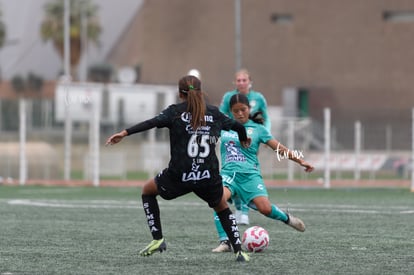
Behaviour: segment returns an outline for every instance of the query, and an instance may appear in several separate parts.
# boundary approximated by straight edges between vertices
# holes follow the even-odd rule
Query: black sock
[[[158,240],[163,238],[160,217],[160,213],[158,203],[155,195],[142,195],[142,201],[144,210],[147,220],[148,225],[151,233],[154,240]]]
[[[225,231],[233,247],[234,252],[242,251],[241,250],[241,244],[240,235],[236,221],[235,217],[229,208],[227,208],[222,211],[217,213],[223,228]]]

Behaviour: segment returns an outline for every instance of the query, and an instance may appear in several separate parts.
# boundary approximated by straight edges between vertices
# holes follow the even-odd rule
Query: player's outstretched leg
[[[263,209],[257,209],[257,203],[261,203],[262,206],[263,204],[263,200],[267,200],[267,198],[260,197],[256,198],[255,199],[254,204],[250,205],[253,209],[258,210],[263,214],[270,218],[281,221],[300,232],[304,232],[305,230],[305,226],[304,222],[300,219],[284,211],[283,211],[274,204],[270,204],[270,213],[263,211]]]
[[[288,219],[285,223],[291,227],[297,230],[297,231],[304,232],[305,230],[305,226],[304,222],[300,219],[290,214],[287,214],[288,218]]]
[[[149,256],[158,251],[162,253],[162,252],[166,250],[166,243],[164,238],[163,238],[159,240],[154,240],[150,242],[150,244],[140,251],[140,255],[143,256]]]

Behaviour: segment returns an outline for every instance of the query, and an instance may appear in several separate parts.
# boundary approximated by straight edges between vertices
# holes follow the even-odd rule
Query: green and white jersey
[[[257,155],[261,143],[265,144],[273,138],[267,129],[262,125],[250,120],[243,125],[246,128],[247,136],[251,138],[251,144],[249,148],[243,148],[239,141],[237,132],[231,131],[221,131],[221,143],[220,147],[221,157],[222,173],[234,172],[253,173],[260,173],[260,166]]]
[[[251,107],[250,112],[252,115],[259,111],[263,113],[263,117],[265,122],[264,126],[271,132],[271,125],[269,115],[268,116],[267,103],[265,97],[259,92],[253,90],[249,90],[251,91],[246,95],[249,101],[250,107]],[[232,91],[229,91],[224,94],[222,101],[219,107],[220,111],[232,118],[233,118],[230,108],[230,99],[233,95],[238,93],[237,89]]]

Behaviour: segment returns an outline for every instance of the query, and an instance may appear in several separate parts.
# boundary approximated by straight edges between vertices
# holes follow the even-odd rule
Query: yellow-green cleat
[[[162,253],[162,252],[166,250],[166,243],[164,238],[163,238],[159,240],[154,240],[142,250],[138,253],[142,256],[149,256],[158,251]]]
[[[236,253],[236,261],[239,262],[248,262],[250,259],[250,255],[249,257],[248,253],[241,251],[240,251]]]

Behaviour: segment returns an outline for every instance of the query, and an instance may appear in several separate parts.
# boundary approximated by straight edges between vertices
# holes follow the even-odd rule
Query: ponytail
[[[249,120],[250,118],[253,122],[264,125],[264,122],[263,113],[259,111],[257,112],[252,115],[250,113],[249,118]]]
[[[189,75],[180,79],[179,84],[179,92],[184,95],[187,101],[187,110],[191,115],[191,123],[190,121],[191,127],[195,130],[201,126],[203,126],[207,123],[205,121],[206,105],[203,92],[201,90],[201,84],[200,80],[196,77]]]

